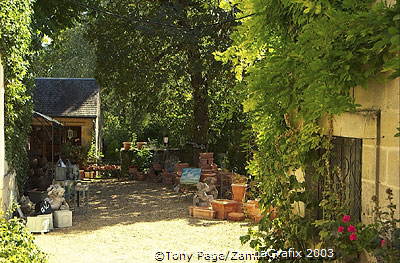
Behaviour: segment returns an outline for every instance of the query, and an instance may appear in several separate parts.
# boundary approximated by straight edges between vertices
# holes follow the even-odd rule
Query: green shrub
[[[34,237],[27,230],[22,219],[14,218],[7,220],[4,216],[0,210],[0,263],[42,263],[47,262],[47,256],[41,251],[39,249],[34,242]]]
[[[140,171],[147,171],[151,166],[153,155],[151,151],[148,148],[144,147],[141,149],[134,148],[133,151],[133,158],[132,163],[137,166]]]

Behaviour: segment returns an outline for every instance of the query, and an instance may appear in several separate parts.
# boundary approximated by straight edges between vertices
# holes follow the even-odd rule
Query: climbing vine
[[[359,106],[355,104],[350,92],[353,87],[360,85],[367,87],[367,81],[373,77],[383,79],[400,77],[400,41],[399,32],[400,24],[400,3],[390,5],[367,0],[346,0],[342,1],[324,0],[319,1],[301,0],[246,0],[244,1],[222,1],[221,5],[225,8],[233,10],[238,18],[245,17],[232,35],[235,44],[222,53],[216,53],[216,58],[233,64],[237,79],[246,90],[247,96],[243,103],[245,110],[252,115],[252,127],[255,134],[258,147],[248,168],[255,177],[260,194],[261,202],[263,208],[276,207],[279,215],[275,220],[262,220],[257,230],[251,228],[249,235],[242,237],[242,242],[250,241],[250,245],[257,250],[265,250],[269,248],[293,248],[303,250],[308,247],[315,247],[319,241],[314,212],[319,208],[321,200],[315,198],[315,183],[332,175],[329,165],[330,139],[322,129],[321,121],[332,115],[354,110]],[[300,203],[304,204],[305,216],[293,211]],[[299,168],[305,173],[305,180],[294,174]],[[325,204],[330,200],[322,200]]]
[[[32,11],[32,1],[28,0],[22,0],[18,1],[0,1],[0,50],[1,60],[4,68],[5,92],[5,125],[6,147],[6,157],[9,167],[17,173],[17,177],[20,183],[22,182],[25,174],[27,159],[27,153],[26,149],[28,133],[30,129],[32,112],[31,93],[29,80],[30,78],[28,69],[31,44],[31,31],[30,27]]]

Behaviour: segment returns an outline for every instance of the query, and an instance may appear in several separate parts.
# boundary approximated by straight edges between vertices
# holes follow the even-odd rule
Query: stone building
[[[378,196],[380,206],[386,206],[387,188],[393,189],[396,206],[398,207],[396,216],[400,217],[400,137],[395,137],[400,126],[400,78],[392,80],[388,80],[384,82],[370,81],[368,87],[355,87],[350,91],[356,103],[362,105],[356,112],[346,113],[334,117],[332,121],[325,120],[322,125],[328,133],[329,129],[334,137],[334,143],[339,165],[350,180],[348,185],[352,190],[351,196],[354,208],[359,210],[362,222],[368,223],[372,221],[372,212],[374,205],[371,200],[372,196]]]

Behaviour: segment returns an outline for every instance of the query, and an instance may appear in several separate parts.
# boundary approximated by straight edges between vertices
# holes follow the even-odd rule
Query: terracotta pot
[[[137,142],[137,147],[138,149],[142,149],[144,145],[147,145],[147,142]]]
[[[146,178],[146,177],[143,173],[139,172],[137,172],[135,176],[136,180],[140,181],[144,181]]]
[[[129,150],[131,147],[132,143],[130,142],[123,142],[123,146],[124,150]]]
[[[232,189],[233,200],[237,201],[238,202],[243,202],[244,197],[245,197],[247,185],[245,184],[233,184],[231,185]]]

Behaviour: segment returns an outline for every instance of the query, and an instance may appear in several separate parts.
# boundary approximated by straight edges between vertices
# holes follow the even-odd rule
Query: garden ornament
[[[213,195],[208,195],[207,193],[210,189],[210,187],[205,183],[199,182],[197,185],[197,191],[194,196],[193,201],[193,205],[196,206],[200,206],[207,207],[211,205],[211,201],[213,201],[214,200]]]
[[[68,210],[69,208],[69,206],[64,197],[65,189],[59,185],[51,185],[47,190],[48,194],[48,198],[44,199],[47,200],[50,204],[52,209],[55,210],[60,210],[58,209],[64,210]]]

